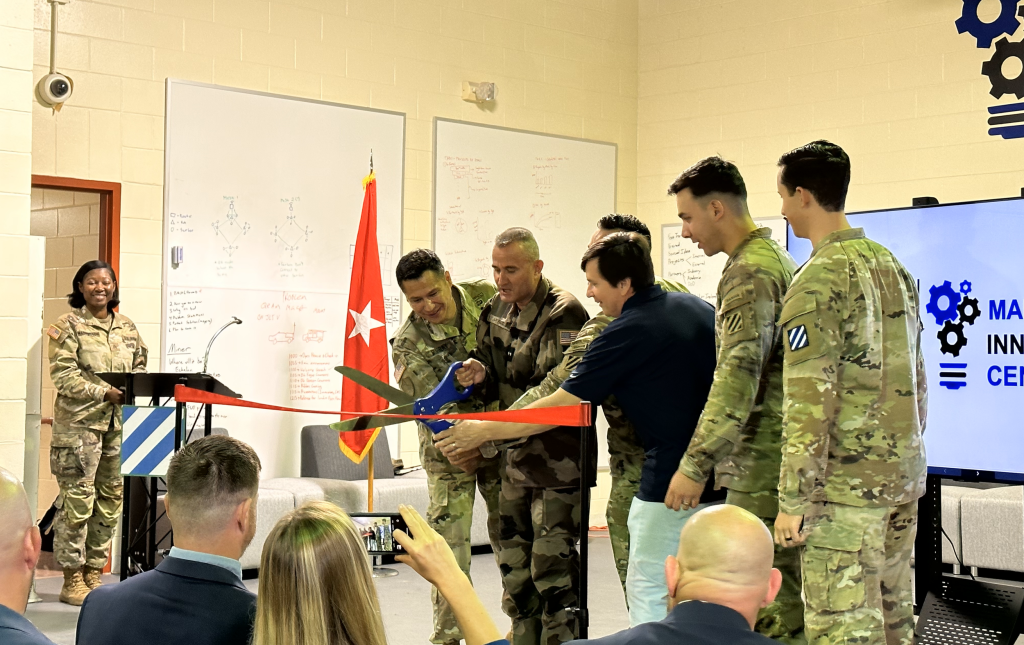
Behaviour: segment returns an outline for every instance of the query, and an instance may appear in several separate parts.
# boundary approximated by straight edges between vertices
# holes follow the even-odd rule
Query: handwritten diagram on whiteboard
[[[717,287],[728,258],[723,252],[709,258],[692,240],[681,237],[681,224],[664,224],[662,228],[662,261],[661,276],[682,282],[691,292],[715,306],[717,299]],[[772,238],[785,249],[786,245],[786,224],[784,218],[767,218],[755,220],[757,226],[767,227],[772,230]]]
[[[545,265],[544,274],[564,289],[571,291],[592,313],[597,309],[585,296],[585,280],[578,264],[599,218],[615,210],[616,147],[612,145],[435,118],[434,248],[455,280],[491,277],[491,253],[495,236],[511,226],[528,227],[537,238]]]
[[[370,311],[374,320],[384,323],[389,336],[398,329],[401,295],[392,275],[402,241],[402,205],[404,158],[404,115],[171,80],[168,84],[163,284],[162,370],[178,372],[199,372],[210,336],[234,315],[244,322],[223,332],[211,350],[209,372],[250,400],[298,408],[339,410],[342,379],[333,369],[343,362],[352,258],[364,195],[362,181],[367,172],[372,148],[377,179],[377,233],[385,300],[383,311]],[[324,423],[330,417],[259,412],[224,406],[214,406],[215,424],[254,446],[261,459],[265,478],[299,474],[299,432],[304,425]]]

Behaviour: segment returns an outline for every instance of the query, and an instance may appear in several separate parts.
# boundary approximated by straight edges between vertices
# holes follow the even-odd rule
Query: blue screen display
[[[1024,240],[1024,198],[849,214],[850,225],[863,228],[867,237],[890,249],[917,280],[921,296],[922,336],[928,383],[928,410],[925,439],[930,472],[954,474],[960,469],[994,471],[1009,479],[1023,479],[1024,467]],[[788,249],[799,264],[809,260],[811,244],[788,231]]]

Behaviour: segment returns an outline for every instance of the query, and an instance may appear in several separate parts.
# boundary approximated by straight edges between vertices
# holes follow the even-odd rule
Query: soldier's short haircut
[[[182,530],[190,534],[218,529],[228,520],[233,509],[246,500],[257,498],[261,462],[252,447],[237,439],[221,435],[210,435],[189,443],[172,457],[167,472],[167,492],[173,511],[172,523],[175,530]]]
[[[72,286],[72,291],[68,295],[68,302],[71,307],[76,309],[86,306],[86,301],[84,295],[79,285],[82,283],[88,273],[97,269],[104,269],[109,271],[115,287],[112,296],[108,298],[107,305],[108,311],[113,311],[119,304],[119,288],[115,272],[111,265],[101,260],[94,260],[85,263],[79,269],[73,279]]]
[[[694,197],[699,198],[715,193],[734,196],[744,200],[747,198],[747,192],[743,178],[736,165],[718,156],[710,156],[698,162],[681,173],[670,185],[668,189],[668,195],[673,196],[686,189],[690,190]]]
[[[634,232],[617,232],[603,238],[589,247],[582,257],[581,268],[585,271],[589,260],[597,259],[597,268],[602,277],[614,286],[628,277],[635,292],[654,285],[655,275],[650,252],[650,246],[642,235]]]
[[[778,165],[781,169],[780,182],[792,195],[799,186],[811,193],[823,209],[830,212],[844,211],[851,175],[851,165],[850,158],[840,146],[825,140],[817,140],[786,153],[780,157]]]
[[[445,269],[440,259],[434,251],[421,248],[409,252],[400,259],[396,267],[396,277],[400,289],[405,281],[418,279],[427,271],[435,272],[438,276],[443,277],[445,273]]]
[[[638,233],[645,237],[649,245],[652,243],[650,231],[646,224],[634,216],[629,214],[619,214],[615,213],[606,215],[599,220],[597,225],[600,229],[607,230],[615,230]]]
[[[494,247],[503,248],[513,243],[518,243],[523,252],[528,256],[531,261],[535,261],[540,259],[540,255],[539,246],[532,232],[526,228],[518,227],[512,227],[498,234],[494,241]]]

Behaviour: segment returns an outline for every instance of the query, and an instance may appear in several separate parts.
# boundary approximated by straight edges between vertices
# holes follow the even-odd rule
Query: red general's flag
[[[344,365],[357,369],[384,382],[389,382],[384,303],[376,233],[377,227],[376,183],[373,171],[364,180],[364,199],[355,247],[349,294],[344,355]],[[347,379],[343,380],[341,410],[369,412],[379,411],[389,407],[386,400]],[[374,428],[361,431],[339,433],[339,446],[348,457],[357,463],[362,462],[381,428]]]

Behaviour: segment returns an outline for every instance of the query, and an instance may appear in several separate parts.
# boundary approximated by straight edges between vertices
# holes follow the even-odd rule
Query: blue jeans
[[[669,596],[665,574],[665,561],[668,555],[676,556],[678,550],[680,533],[687,520],[696,512],[713,504],[701,504],[690,510],[673,511],[662,502],[646,502],[634,497],[631,504],[627,523],[630,537],[629,557],[626,584],[626,591],[631,627],[644,623],[661,621],[667,616]]]

